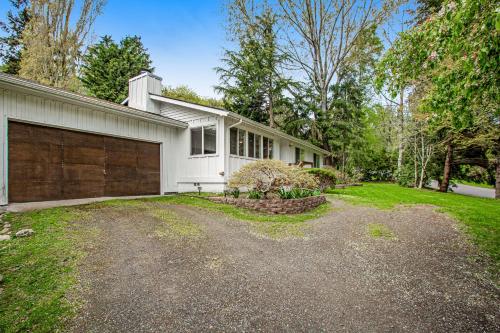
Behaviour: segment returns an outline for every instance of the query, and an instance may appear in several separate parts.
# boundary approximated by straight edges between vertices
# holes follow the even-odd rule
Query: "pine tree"
[[[6,33],[6,36],[0,37],[0,58],[3,60],[2,71],[9,74],[18,74],[20,68],[21,54],[24,47],[22,41],[22,34],[30,16],[27,8],[28,4],[28,0],[10,0],[11,5],[15,8],[16,12],[9,10],[7,14],[7,22],[0,22],[0,29]]]
[[[283,93],[289,82],[280,74],[280,66],[285,62],[285,57],[278,52],[275,28],[276,18],[270,9],[266,9],[260,16],[256,16],[254,22],[247,24],[239,37],[239,51],[227,50],[222,61],[225,66],[216,68],[216,72],[220,75],[221,84],[215,88],[224,95],[224,103],[226,108],[261,123],[276,127],[275,121],[276,115],[284,106],[285,100]]]
[[[80,79],[88,94],[103,99],[118,103],[122,102],[128,95],[128,80],[133,77],[139,74],[141,70],[147,70],[152,71],[150,57],[142,43],[140,37],[134,36],[125,37],[119,44],[115,43],[110,36],[104,36],[100,42],[90,47],[87,53],[84,55]]]

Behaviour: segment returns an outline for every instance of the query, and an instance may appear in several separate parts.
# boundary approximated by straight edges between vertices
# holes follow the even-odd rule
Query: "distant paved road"
[[[457,184],[452,187],[452,186],[448,187],[455,193],[466,195],[481,197],[488,198],[495,198],[495,191],[494,189],[490,189],[479,187],[460,184]],[[436,181],[432,181],[430,187],[434,189],[438,189],[438,182]]]

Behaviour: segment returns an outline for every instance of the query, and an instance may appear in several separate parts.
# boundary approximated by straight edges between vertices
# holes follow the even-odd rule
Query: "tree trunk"
[[[495,197],[496,199],[500,199],[500,156],[497,156],[496,161],[496,178],[495,193]]]
[[[404,91],[405,90],[401,89],[400,94],[400,100],[398,108],[398,117],[397,115],[398,121],[398,151],[397,170],[398,178],[401,172],[403,162],[404,146],[404,112],[403,114],[404,108]]]
[[[447,151],[443,175],[443,179],[439,189],[440,192],[447,192],[448,189],[451,172],[451,168],[453,155],[453,148],[450,140],[447,145]]]
[[[417,141],[417,137],[415,133],[414,148],[414,183],[413,187],[417,187],[418,179],[418,162]]]

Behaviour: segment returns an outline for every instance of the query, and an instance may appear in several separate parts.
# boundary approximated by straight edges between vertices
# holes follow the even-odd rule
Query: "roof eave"
[[[19,90],[30,93],[34,93],[56,98],[64,102],[73,104],[77,104],[83,107],[97,109],[108,112],[145,121],[182,128],[187,128],[189,124],[180,121],[149,113],[139,110],[91,97],[81,95],[60,89],[44,85],[31,81],[16,77],[16,76],[0,73],[0,85],[13,89]]]
[[[293,142],[309,148],[316,151],[326,155],[330,155],[330,152],[326,150],[316,146],[309,142],[297,138],[278,130],[254,121],[243,116],[241,116],[233,112],[228,112],[228,117],[235,119],[240,120],[245,124],[251,125],[268,132]]]
[[[175,105],[193,109],[221,116],[227,116],[229,112],[224,110],[219,109],[188,102],[183,101],[153,94],[149,94],[151,99],[160,102],[173,104]]]

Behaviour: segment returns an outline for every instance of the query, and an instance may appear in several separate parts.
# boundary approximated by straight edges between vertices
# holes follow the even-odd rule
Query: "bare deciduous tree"
[[[72,89],[76,89],[76,70],[88,35],[97,16],[101,13],[106,0],[82,0],[79,16],[75,20],[73,16],[75,9],[75,0],[31,0],[29,11],[31,19],[23,34],[23,42],[26,49],[22,52],[20,75],[26,78],[35,80],[52,86]]]
[[[365,30],[384,21],[392,12],[399,2],[395,0],[388,0],[377,2],[370,0],[365,1],[349,0],[279,0],[279,5],[283,18],[290,28],[285,30],[285,36],[288,46],[287,52],[297,69],[301,70],[312,84],[320,99],[321,111],[326,112],[329,108],[329,90],[343,64],[349,57],[358,39]]]

